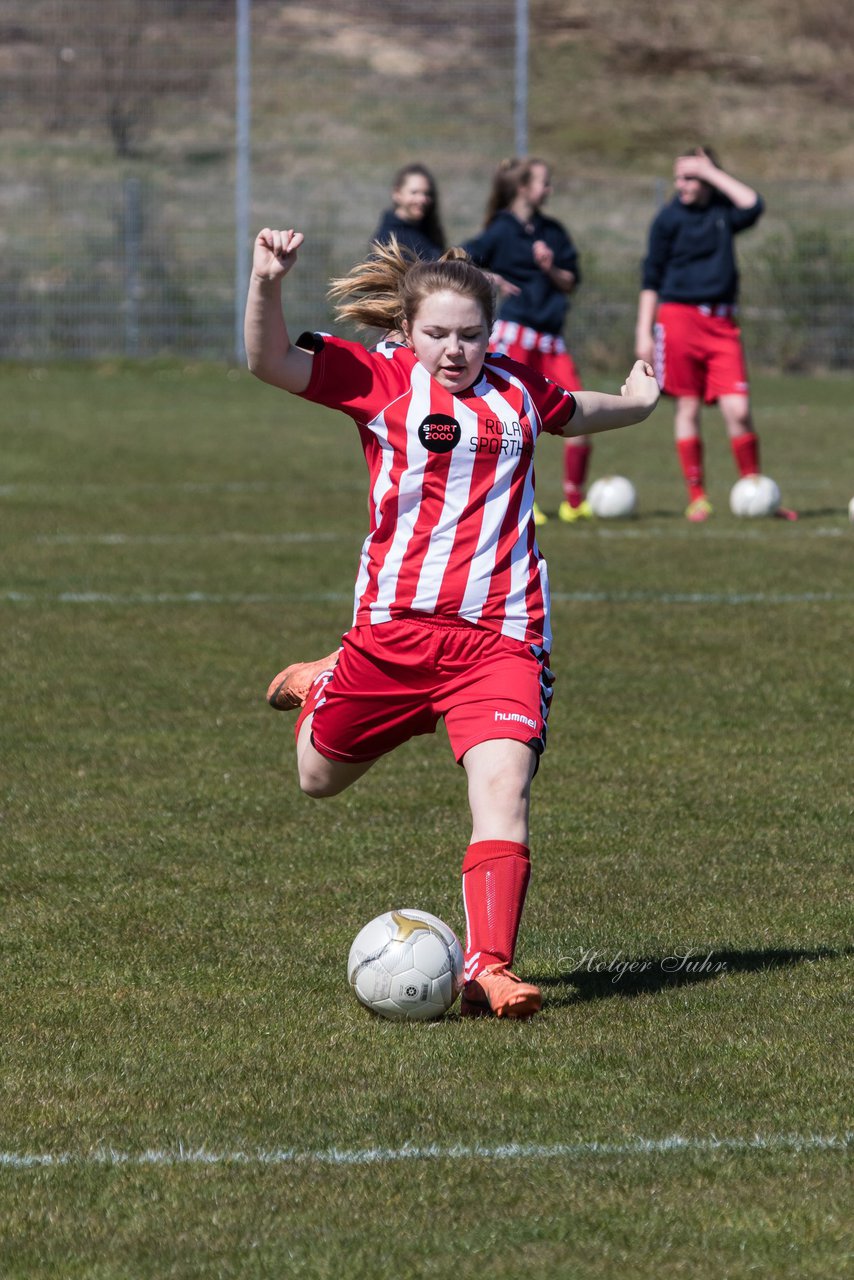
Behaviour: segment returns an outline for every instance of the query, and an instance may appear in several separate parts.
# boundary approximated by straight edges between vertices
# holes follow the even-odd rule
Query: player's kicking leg
[[[317,661],[291,664],[275,676],[268,688],[266,697],[269,704],[275,709],[282,711],[296,710],[304,706],[312,686],[317,678],[327,672],[331,672],[337,661],[339,649]]]
[[[530,873],[530,861],[527,843],[530,784],[536,761],[534,750],[521,741],[501,739],[481,743],[468,751],[462,761],[468,777],[473,823],[472,839],[463,862],[463,894],[467,927],[465,962],[465,982],[461,1002],[461,1015],[527,1018],[540,1011],[542,995],[537,987],[521,980],[511,969]]]

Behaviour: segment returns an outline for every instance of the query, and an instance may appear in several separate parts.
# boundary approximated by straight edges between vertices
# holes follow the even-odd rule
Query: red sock
[[[583,500],[586,477],[592,449],[591,445],[566,442],[564,450],[564,473],[563,488],[565,497],[572,508],[577,508]]]
[[[730,439],[732,450],[740,476],[755,475],[760,473],[759,456],[759,440],[757,434],[753,432],[745,432]]]
[[[522,844],[504,840],[483,840],[469,846],[462,866],[463,896],[466,918],[465,979],[470,980],[486,967],[498,963],[512,964],[530,875],[530,860],[528,847]]]
[[[687,487],[690,501],[705,496],[703,457],[703,442],[701,436],[692,436],[676,440],[676,445],[679,461]]]

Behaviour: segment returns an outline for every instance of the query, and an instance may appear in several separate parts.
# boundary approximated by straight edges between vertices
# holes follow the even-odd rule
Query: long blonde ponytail
[[[404,321],[411,322],[423,300],[434,293],[446,290],[475,299],[482,306],[487,326],[490,330],[495,318],[496,305],[495,290],[490,280],[476,267],[463,249],[455,247],[446,251],[438,261],[424,261],[391,236],[387,244],[373,246],[370,257],[353,267],[347,274],[332,281],[329,288],[329,297],[336,302],[335,313],[338,319],[352,322],[363,328],[400,331]]]

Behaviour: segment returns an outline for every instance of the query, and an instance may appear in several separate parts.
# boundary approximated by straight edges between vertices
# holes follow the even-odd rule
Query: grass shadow
[[[708,981],[733,973],[756,973],[818,960],[840,958],[854,954],[854,948],[776,949],[736,951],[696,948],[666,956],[629,958],[620,953],[586,952],[575,969],[556,976],[532,977],[543,988],[574,987],[573,993],[549,998],[548,1005],[569,1005],[615,997],[632,998]]]

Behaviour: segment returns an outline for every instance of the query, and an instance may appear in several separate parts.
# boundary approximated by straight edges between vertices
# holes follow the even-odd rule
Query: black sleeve
[[[581,283],[580,261],[577,249],[568,233],[561,227],[562,237],[562,242],[555,255],[555,265],[562,269],[572,272],[575,277],[576,286]]]
[[[371,238],[371,243],[384,245],[388,242],[391,232],[390,228],[391,220],[391,213],[387,210],[382,215],[376,230],[374,234]]]
[[[488,269],[492,260],[493,248],[493,238],[490,234],[490,230],[487,226],[482,232],[468,240],[464,241],[461,247],[465,249],[477,266]]]
[[[650,229],[647,251],[642,268],[642,289],[659,292],[669,260],[674,230],[666,208],[655,217]]]
[[[739,232],[752,226],[758,221],[765,209],[765,204],[762,197],[758,196],[755,204],[748,209],[741,209],[733,206],[731,214],[731,225],[733,232]]]

